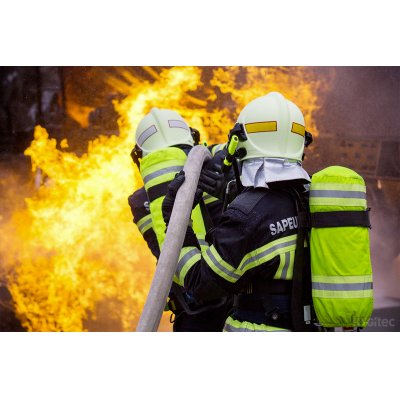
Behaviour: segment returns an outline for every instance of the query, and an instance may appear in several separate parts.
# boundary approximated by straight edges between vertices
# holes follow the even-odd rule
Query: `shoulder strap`
[[[166,195],[167,191],[168,191],[168,187],[171,181],[167,181],[153,186],[147,190],[147,194],[150,202],[152,202],[158,198]]]
[[[204,202],[203,196],[199,202],[199,204],[203,220],[206,232],[206,233],[210,231],[214,226],[212,219]]]
[[[308,222],[310,217],[307,202],[293,187],[288,190],[295,202],[298,216],[298,230],[293,271],[291,303],[291,312],[293,331],[311,331],[313,327],[310,322],[311,318],[307,315],[306,311],[310,309],[312,301],[311,288],[311,270],[309,260],[309,226]],[[305,241],[307,244],[307,249],[304,248]]]

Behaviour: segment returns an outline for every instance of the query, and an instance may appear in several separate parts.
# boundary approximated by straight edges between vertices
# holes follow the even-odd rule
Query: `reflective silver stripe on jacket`
[[[272,327],[270,328],[272,329],[250,329],[242,327],[235,327],[229,324],[225,324],[223,331],[228,332],[269,332],[267,333],[276,332],[290,332],[290,330]]]
[[[233,282],[235,282],[242,276],[236,273],[232,270],[227,269],[225,266],[216,259],[212,251],[212,247],[209,247],[206,251],[205,253],[209,258],[213,265],[209,266],[216,268],[212,270],[224,278],[229,277],[227,278]]]
[[[293,240],[288,242],[284,242],[277,244],[258,254],[246,260],[240,267],[241,270],[245,269],[247,265],[253,262],[263,258],[277,250],[281,248],[290,247],[288,246],[295,245],[296,243],[296,239]]]
[[[169,173],[178,172],[182,170],[183,166],[172,166],[162,169],[158,170],[152,173],[151,173],[143,178],[144,183],[146,184],[151,180],[155,178]]]
[[[195,256],[201,253],[200,252],[197,248],[196,248],[194,248],[188,252],[179,260],[176,271],[176,273],[179,277],[183,268],[190,259]]]
[[[286,278],[290,263],[290,252],[286,252],[284,255],[285,259],[284,263],[284,267],[283,267],[280,279],[286,279]]]
[[[202,239],[198,239],[198,242],[201,247],[209,246],[208,242],[206,240]]]
[[[151,215],[147,215],[140,220],[138,221],[137,226],[142,235],[149,229],[151,228],[152,224],[152,220]]]
[[[141,133],[139,137],[137,139],[137,144],[140,146],[142,146],[147,139],[157,132],[157,129],[155,125],[151,125],[151,126]]]

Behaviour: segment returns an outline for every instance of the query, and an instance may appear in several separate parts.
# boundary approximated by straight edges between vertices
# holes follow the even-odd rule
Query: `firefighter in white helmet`
[[[224,331],[287,331],[293,329],[291,314],[291,295],[298,222],[295,198],[305,196],[310,178],[302,166],[305,145],[312,140],[305,128],[304,118],[299,108],[280,93],[273,92],[252,101],[242,110],[230,135],[230,140],[235,136],[239,138],[237,155],[241,164],[241,182],[242,190],[223,214],[206,250],[197,245],[197,252],[192,254],[193,259],[190,268],[177,272],[175,279],[196,299],[211,299],[234,293],[234,306],[225,324]],[[164,218],[168,222],[175,194],[184,180],[184,174],[180,173],[170,185],[163,207]],[[196,240],[193,231],[188,227],[182,252]]]
[[[153,108],[139,123],[136,132],[136,144],[131,154],[134,161],[138,167],[144,182],[144,187],[134,192],[128,200],[135,222],[146,241],[154,256],[158,259],[165,237],[166,227],[162,215],[161,206],[169,184],[184,165],[189,151],[200,140],[198,131],[190,127],[184,119],[175,111],[164,109]],[[190,298],[181,286],[174,282],[169,297],[168,306],[175,316],[173,330],[178,331],[222,331],[227,312],[231,305],[227,297],[205,302],[201,301],[197,302]],[[206,246],[205,238],[206,231],[212,227],[207,225],[218,220],[222,211],[222,205],[221,201],[204,193],[201,206],[197,206],[192,212],[193,228],[196,235],[196,243]],[[179,260],[177,268],[182,268],[186,266],[186,256]]]

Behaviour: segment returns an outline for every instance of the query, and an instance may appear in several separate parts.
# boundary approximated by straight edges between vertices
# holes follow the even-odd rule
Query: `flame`
[[[72,101],[70,101],[66,103],[66,111],[70,117],[80,124],[81,127],[86,128],[89,126],[89,114],[96,108],[92,107],[84,106]]]
[[[88,144],[87,152],[80,157],[68,150],[68,134],[59,144],[40,126],[35,127],[34,140],[24,154],[31,158],[32,171],[41,170],[47,182],[32,196],[25,198],[25,207],[16,207],[10,219],[0,218],[0,232],[3,240],[0,246],[0,256],[19,319],[28,331],[83,331],[104,312],[113,322],[116,330],[130,331],[134,329],[146,298],[154,270],[155,262],[137,228],[133,225],[127,199],[134,190],[142,186],[141,180],[129,157],[130,151],[134,144],[134,132],[140,120],[152,107],[169,108],[177,111],[211,143],[224,142],[241,108],[252,99],[273,90],[279,91],[299,105],[305,115],[307,126],[315,135],[317,131],[314,115],[318,107],[318,92],[323,89],[321,82],[309,69],[293,67],[287,68],[229,67],[218,68],[178,67],[157,69],[144,67],[149,79],[138,78],[129,69],[120,69],[121,77],[109,76],[106,84],[124,96],[123,101],[113,101],[119,116],[120,136],[100,136]],[[75,115],[86,115],[86,109],[80,113],[75,109]]]

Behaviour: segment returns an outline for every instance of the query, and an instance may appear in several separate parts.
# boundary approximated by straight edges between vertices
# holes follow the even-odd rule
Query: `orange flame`
[[[164,68],[160,73],[146,66],[151,81],[140,80],[127,70],[123,70],[123,80],[113,77],[109,77],[108,84],[126,96],[121,102],[115,102],[115,108],[119,114],[120,136],[101,136],[89,143],[87,152],[80,156],[68,151],[67,139],[62,140],[58,149],[56,139],[50,139],[45,129],[36,126],[33,141],[24,154],[31,157],[33,172],[39,167],[46,177],[46,184],[41,186],[35,195],[26,199],[26,208],[15,210],[12,220],[0,222],[0,232],[5,239],[0,246],[0,256],[4,265],[17,312],[25,328],[31,331],[80,331],[89,329],[91,323],[105,313],[113,322],[114,329],[128,331],[134,329],[147,295],[155,262],[132,220],[127,201],[129,195],[143,184],[128,155],[134,144],[134,134],[137,124],[152,107],[169,108],[177,111],[210,142],[224,142],[241,108],[252,99],[273,90],[279,91],[299,105],[305,115],[307,127],[315,134],[317,130],[313,116],[318,107],[317,93],[322,87],[316,76],[304,68],[278,68],[234,67],[215,68],[208,79],[204,77],[207,69],[192,67]]]

